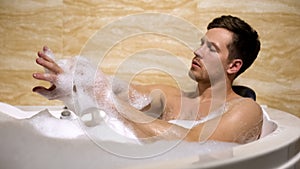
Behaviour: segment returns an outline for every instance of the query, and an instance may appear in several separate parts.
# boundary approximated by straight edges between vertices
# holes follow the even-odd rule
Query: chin
[[[192,79],[196,81],[196,76],[194,74],[193,70],[190,70],[188,73],[189,77]]]

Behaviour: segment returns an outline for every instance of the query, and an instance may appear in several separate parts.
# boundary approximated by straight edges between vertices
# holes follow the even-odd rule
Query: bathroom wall
[[[44,70],[35,64],[36,52],[41,49],[43,45],[49,46],[55,53],[57,58],[67,58],[80,54],[89,47],[89,40],[107,25],[121,19],[126,16],[134,14],[141,14],[147,12],[164,13],[181,18],[197,27],[201,32],[205,32],[206,25],[215,17],[225,14],[229,14],[239,16],[252,25],[259,33],[262,44],[262,48],[258,58],[252,67],[236,80],[236,84],[246,85],[254,89],[257,94],[257,101],[262,104],[294,114],[300,117],[300,56],[300,50],[299,46],[300,38],[300,0],[254,0],[250,1],[242,0],[229,0],[225,1],[219,0],[170,0],[166,1],[156,0],[133,1],[127,0],[36,0],[21,1],[15,0],[0,0],[0,7],[0,59],[0,101],[15,105],[61,105],[60,101],[48,101],[43,97],[31,92],[32,87],[38,85],[50,85],[47,83],[34,80],[30,75],[34,72]],[[169,37],[150,33],[127,38],[118,43],[114,44],[113,48],[106,54],[101,65],[101,69],[108,74],[115,74],[121,64],[129,57],[144,49],[161,49],[177,56],[187,68],[193,55],[192,49]],[[165,72],[159,71],[149,71],[144,73],[140,73],[134,80],[140,83],[156,83],[177,84],[173,77]],[[159,62],[161,59],[150,56]],[[128,28],[125,23],[124,32]],[[166,63],[162,62],[167,67],[171,67]],[[107,39],[103,39],[105,43]]]

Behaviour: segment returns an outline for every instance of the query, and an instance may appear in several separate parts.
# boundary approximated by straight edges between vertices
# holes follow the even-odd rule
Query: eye
[[[210,51],[213,52],[217,52],[217,51],[214,46],[210,43],[207,44],[207,45]]]

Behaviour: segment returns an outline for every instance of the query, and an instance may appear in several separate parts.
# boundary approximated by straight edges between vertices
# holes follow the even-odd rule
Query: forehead
[[[231,43],[233,35],[233,33],[232,32],[227,30],[228,29],[220,28],[212,28],[207,31],[205,37],[206,35],[207,40],[215,44],[221,49],[227,49],[227,45]]]

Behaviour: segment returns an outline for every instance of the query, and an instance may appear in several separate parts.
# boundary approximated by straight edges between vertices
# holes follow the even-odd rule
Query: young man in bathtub
[[[201,40],[201,46],[194,53],[189,74],[198,84],[196,91],[192,93],[185,93],[176,88],[162,85],[131,85],[134,89],[143,94],[151,95],[152,100],[150,104],[146,106],[139,111],[129,106],[125,101],[119,100],[121,106],[124,111],[119,113],[119,119],[132,129],[139,138],[162,139],[172,140],[173,139],[184,139],[188,141],[204,141],[208,139],[222,141],[244,143],[257,139],[260,135],[262,123],[262,111],[259,105],[252,99],[242,97],[233,92],[232,88],[232,84],[235,78],[243,72],[253,63],[257,56],[260,49],[260,42],[256,31],[252,29],[249,25],[239,18],[231,16],[224,16],[216,18],[208,25],[206,34]],[[38,53],[37,63],[53,72],[54,73],[34,73],[33,77],[39,80],[44,80],[52,83],[56,81],[58,75],[63,73],[63,69],[45,54],[45,50]],[[171,123],[168,121],[177,119],[186,120],[200,120],[208,118],[201,123],[197,123],[189,129]],[[43,94],[47,89],[39,87],[33,90]],[[56,87],[52,86],[47,92],[51,92]],[[157,118],[151,117],[145,114],[154,114]]]

